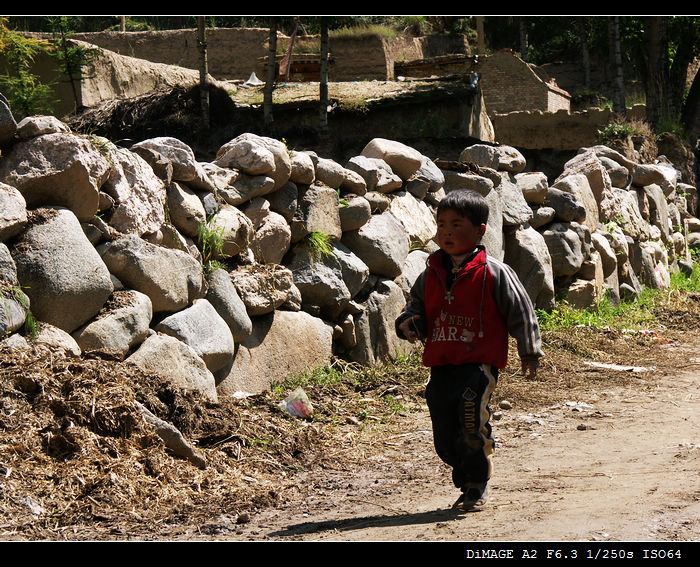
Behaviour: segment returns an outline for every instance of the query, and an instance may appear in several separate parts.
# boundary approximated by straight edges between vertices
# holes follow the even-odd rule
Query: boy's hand
[[[421,315],[415,315],[408,318],[401,323],[399,327],[405,337],[410,343],[414,343],[416,340],[420,340],[420,336],[418,330],[417,322],[421,319]]]
[[[539,358],[535,357],[536,358],[525,358],[521,360],[522,368],[522,372],[527,379],[533,379],[536,377],[537,371],[539,364]]]

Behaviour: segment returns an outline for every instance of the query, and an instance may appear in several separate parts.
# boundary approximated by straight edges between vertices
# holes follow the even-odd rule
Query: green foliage
[[[37,56],[48,51],[48,46],[47,42],[24,36],[9,29],[6,18],[0,18],[0,54],[6,58],[9,67],[0,76],[0,86],[6,94],[14,115],[18,119],[31,115],[51,112],[51,86],[43,83],[31,72],[31,68]]]
[[[313,258],[318,259],[324,257],[330,257],[334,255],[333,248],[333,237],[321,232],[311,232],[305,237],[304,242],[305,245],[311,254]]]
[[[203,266],[205,273],[209,273],[220,266],[219,259],[223,257],[223,234],[224,228],[216,225],[212,216],[204,223],[199,223],[197,238],[202,256]]]
[[[608,144],[616,140],[619,140],[627,138],[635,133],[634,129],[628,124],[624,122],[614,122],[607,125],[597,132],[600,144]]]
[[[24,309],[26,316],[25,315],[24,330],[25,334],[33,340],[35,339],[38,331],[38,325],[30,309],[29,299],[19,286],[13,286],[4,282],[0,282],[0,297],[5,297],[15,301]]]
[[[94,56],[100,51],[95,48],[89,48],[69,40],[72,34],[70,19],[65,16],[61,16],[50,19],[52,27],[53,37],[53,45],[52,54],[59,63],[59,69],[68,79],[72,87],[76,108],[80,106],[80,102],[75,83],[81,81],[83,66],[89,63]]]

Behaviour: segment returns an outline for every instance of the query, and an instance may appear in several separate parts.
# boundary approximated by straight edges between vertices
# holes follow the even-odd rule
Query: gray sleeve
[[[539,324],[530,298],[516,274],[509,265],[489,257],[488,264],[494,278],[494,298],[498,308],[505,321],[509,333],[517,340],[518,352],[521,358],[543,357]]]
[[[427,271],[424,271],[416,280],[411,288],[409,297],[405,306],[395,322],[395,328],[398,337],[402,339],[406,338],[398,327],[403,321],[412,316],[418,315],[422,318],[418,327],[421,337],[425,337],[427,333],[427,328],[425,318],[425,313],[424,296],[426,275]]]

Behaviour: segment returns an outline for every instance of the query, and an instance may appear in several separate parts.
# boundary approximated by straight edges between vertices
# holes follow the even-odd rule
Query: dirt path
[[[281,505],[255,514],[237,533],[221,539],[293,541],[629,541],[691,541],[700,540],[700,380],[700,350],[668,346],[682,370],[667,373],[663,380],[644,380],[643,375],[630,386],[590,392],[582,398],[544,409],[533,415],[510,409],[493,425],[497,443],[489,502],[482,510],[459,515],[450,509],[456,495],[448,470],[435,456],[427,411],[412,415],[404,421],[405,430],[383,438],[384,450],[367,459],[361,470],[314,470],[312,474],[296,479],[297,493]]]

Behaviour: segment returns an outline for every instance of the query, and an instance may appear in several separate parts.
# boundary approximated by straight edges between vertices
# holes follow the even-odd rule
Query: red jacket
[[[505,264],[487,256],[484,247],[479,247],[473,257],[451,278],[445,265],[445,253],[441,251],[429,256],[427,268],[413,287],[410,300],[397,322],[397,327],[401,320],[414,314],[420,314],[425,324],[421,330],[425,340],[423,363],[427,366],[472,363],[486,363],[502,369],[507,365],[509,333],[517,338],[520,357],[542,356],[538,324],[530,299],[512,270]]]

